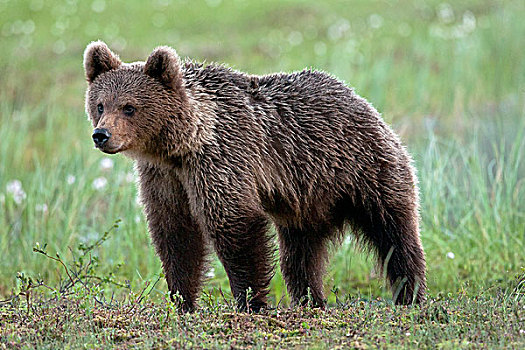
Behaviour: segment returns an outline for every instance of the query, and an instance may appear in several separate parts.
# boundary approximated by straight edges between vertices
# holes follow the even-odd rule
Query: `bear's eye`
[[[98,113],[101,114],[104,112],[104,108],[102,104],[98,104],[97,107]]]
[[[132,116],[134,113],[136,109],[132,106],[130,105],[126,105],[125,107],[124,105],[123,111],[126,116]]]

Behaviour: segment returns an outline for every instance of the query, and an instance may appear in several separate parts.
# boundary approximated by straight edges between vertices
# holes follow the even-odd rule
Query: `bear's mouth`
[[[96,146],[95,148],[97,148],[104,153],[109,154],[115,154],[123,151],[127,149],[125,148],[121,145],[117,147],[109,147],[105,145],[101,147]]]
[[[121,149],[99,149],[103,152],[107,154],[115,154],[121,151],[119,150]]]

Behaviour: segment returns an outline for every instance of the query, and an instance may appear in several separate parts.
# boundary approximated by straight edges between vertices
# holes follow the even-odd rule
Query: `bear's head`
[[[86,97],[86,111],[94,127],[92,137],[96,147],[106,153],[112,154],[121,152],[134,158],[167,158],[181,155],[189,150],[196,133],[196,122],[190,109],[180,65],[180,60],[174,49],[167,47],[160,47],[154,50],[145,62],[124,63],[100,40],[87,46],[84,55],[84,65],[88,86]]]

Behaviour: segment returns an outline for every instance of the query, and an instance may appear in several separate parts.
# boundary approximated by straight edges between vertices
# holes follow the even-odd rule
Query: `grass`
[[[517,276],[506,289],[496,288],[480,292],[474,297],[469,297],[464,290],[432,297],[422,306],[396,306],[380,298],[370,300],[356,297],[336,297],[336,303],[326,310],[309,307],[284,308],[277,306],[257,314],[241,313],[234,308],[234,301],[223,293],[218,298],[211,291],[203,293],[200,311],[190,314],[180,313],[175,304],[165,295],[154,301],[150,296],[162,276],[134,292],[129,285],[120,283],[112,272],[101,271],[100,261],[92,256],[118,226],[118,222],[98,240],[90,244],[81,244],[73,253],[74,258],[70,261],[49,254],[44,246],[36,245],[32,250],[53,262],[63,272],[61,282],[55,285],[19,273],[18,278],[22,285],[18,294],[0,304],[0,338],[2,346],[30,348],[111,348],[195,348],[287,348],[291,347],[326,348],[408,347],[427,348],[467,348],[471,347],[502,348],[519,348],[525,340],[523,325],[525,310],[522,304],[525,288],[525,275]],[[128,291],[115,296],[115,286],[120,291]]]
[[[51,300],[48,295],[34,295],[33,309],[28,309],[27,301],[2,306],[1,325],[11,325],[1,334],[1,344],[25,343],[43,347],[81,344],[153,345],[155,334],[160,334],[159,347],[170,341],[185,346],[248,346],[247,333],[272,345],[275,333],[283,340],[279,327],[270,328],[271,317],[294,325],[289,330],[300,330],[303,320],[326,332],[326,338],[311,330],[288,337],[310,346],[337,345],[346,331],[357,335],[346,343],[355,347],[371,345],[383,335],[386,343],[400,346],[432,346],[432,340],[446,348],[469,346],[464,341],[492,347],[515,346],[524,341],[518,329],[506,330],[505,323],[523,321],[523,289],[513,292],[525,266],[525,4],[522,1],[465,1],[449,5],[436,1],[155,1],[146,7],[142,1],[0,1],[0,299],[19,294],[24,288],[23,280],[16,278],[18,271],[54,287],[65,276],[57,262],[34,253],[32,249],[37,242],[68,262],[75,258],[73,247],[103,238],[102,232],[120,218],[118,230],[93,252],[101,277],[113,273],[122,283],[127,279],[133,292],[156,280],[161,272],[159,259],[154,255],[140,206],[137,204],[132,163],[120,156],[109,158],[92,149],[89,126],[82,108],[85,85],[81,62],[83,49],[91,40],[104,39],[126,61],[145,59],[156,45],[171,44],[181,55],[196,59],[225,62],[235,68],[258,74],[314,67],[336,74],[374,104],[400,134],[415,158],[420,180],[422,229],[420,230],[428,261],[429,304],[423,310],[395,308],[386,302],[363,302],[390,295],[381,278],[373,273],[373,261],[354,247],[351,239],[335,250],[326,279],[327,291],[337,291],[337,299],[349,300],[345,307],[329,292],[331,308],[318,318],[337,324],[339,318],[346,326],[322,327],[315,320],[319,310],[288,310],[284,285],[278,272],[272,283],[272,304],[281,306],[258,319],[258,316],[238,316],[222,298],[221,290],[228,300],[229,290],[225,273],[216,261],[205,289],[210,296],[201,300],[202,310],[195,315],[179,316],[159,324],[167,326],[144,329],[139,325],[144,314],[134,314],[122,328],[135,329],[140,336],[114,340],[114,323],[98,326],[92,317],[84,326],[75,316],[58,320],[78,338],[48,338],[46,331],[56,334],[45,316],[60,306],[73,315],[79,301],[70,296]],[[85,312],[113,318],[120,306],[143,309],[152,323],[144,323],[145,328],[164,317],[169,303],[165,303],[166,286],[162,278],[141,303],[130,302],[129,290],[110,284],[104,288],[119,294],[119,305],[94,304],[92,292],[84,296]],[[413,321],[415,316],[440,305],[446,309],[450,322],[432,324]],[[12,332],[25,321],[40,325],[33,333]],[[232,333],[224,338],[215,326],[231,325]],[[404,327],[420,327],[408,336]],[[213,309],[206,300],[215,300]]]
[[[353,300],[345,305],[323,310],[306,308],[269,310],[261,314],[243,314],[222,303],[204,306],[198,313],[183,315],[175,313],[167,300],[163,303],[125,301],[106,307],[73,299],[59,302],[37,300],[33,306],[35,311],[28,316],[25,311],[3,312],[4,328],[0,332],[4,344],[10,347],[22,343],[27,347],[68,348],[111,348],[254,348],[359,348],[395,347],[402,348],[519,348],[523,345],[524,337],[519,328],[525,314],[518,304],[505,304],[501,298],[483,295],[470,299],[461,294],[453,294],[445,298],[434,298],[421,309],[401,308],[379,302],[375,303]]]

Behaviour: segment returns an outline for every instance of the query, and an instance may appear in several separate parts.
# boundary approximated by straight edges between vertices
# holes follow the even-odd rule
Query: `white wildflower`
[[[26,198],[27,197],[25,192],[21,191],[13,195],[14,200],[16,204],[21,204]]]
[[[109,170],[113,168],[114,164],[113,160],[109,158],[105,157],[107,158],[103,158],[100,162],[100,166],[101,170]]]
[[[70,174],[68,174],[66,178],[66,181],[68,185],[71,185],[75,183],[76,179],[76,177],[74,175]]]
[[[57,40],[54,44],[52,49],[55,54],[59,55],[63,54],[66,50],[66,43],[62,40]]]
[[[450,23],[454,21],[454,13],[451,5],[447,3],[443,3],[439,5],[438,10],[438,16],[441,22],[446,24]]]
[[[337,21],[328,28],[327,34],[328,38],[332,41],[335,41],[343,37],[343,36],[350,28],[350,22],[346,19],[342,18]]]
[[[106,178],[104,177],[98,177],[93,181],[92,186],[95,190],[99,190],[99,191],[105,188],[106,187],[108,182]]]
[[[206,276],[207,278],[211,278],[215,277],[215,272],[214,268],[210,268],[208,272],[207,271]]]
[[[410,332],[406,332],[405,334],[407,337],[411,335],[411,333]]]
[[[127,41],[122,37],[116,37],[111,43],[111,47],[114,48],[115,51],[122,51],[126,48],[127,44]]]
[[[9,181],[6,186],[6,193],[11,194],[16,204],[21,204],[23,200],[25,200],[27,196],[24,190],[23,189],[22,184],[20,180],[14,179],[16,180]]]
[[[14,179],[16,180],[9,181],[6,186],[6,190],[8,194],[9,193],[13,194],[19,191],[23,190],[21,181]]]
[[[44,204],[37,204],[35,207],[35,211],[39,212],[43,212],[41,213],[46,214],[48,212],[48,208],[47,204],[43,203]]]
[[[319,56],[323,56],[325,55],[327,51],[327,47],[325,43],[321,41],[318,41],[314,46],[314,50],[315,54]]]
[[[94,12],[99,13],[103,12],[105,10],[106,6],[106,4],[104,0],[96,0],[92,2],[91,7]]]
[[[207,5],[210,7],[217,7],[221,4],[222,0],[206,0]]]
[[[474,14],[470,11],[466,11],[463,15],[462,24],[463,27],[466,32],[472,32],[476,27],[476,18]]]
[[[99,236],[100,235],[96,232],[89,232],[89,233],[79,236],[79,241],[83,243],[93,242],[94,241],[98,240]]]
[[[303,36],[301,32],[297,31],[292,31],[288,36],[288,43],[289,41],[290,45],[295,46],[300,45],[303,41]]]
[[[137,223],[137,224],[141,222],[141,217],[138,215],[136,215],[135,218],[135,223]]]
[[[135,181],[135,176],[133,172],[128,172],[126,175],[125,179],[127,183],[131,183]]]
[[[384,20],[383,21],[383,17],[377,14],[371,14],[369,18],[369,24],[372,29],[376,29],[380,28],[383,24]]]
[[[452,252],[448,252],[446,255],[446,257],[450,259],[454,259],[455,258],[455,254]]]
[[[29,35],[34,32],[35,28],[35,24],[34,23],[32,20],[27,20],[29,21],[24,22],[24,26],[23,26],[22,30],[24,34]]]
[[[42,0],[33,0],[32,2],[31,0],[30,7],[31,11],[37,12],[42,10],[42,9],[44,5],[44,1]]]
[[[404,22],[403,22],[398,25],[398,33],[403,37],[407,37],[411,34],[412,30],[411,26],[408,23]]]

